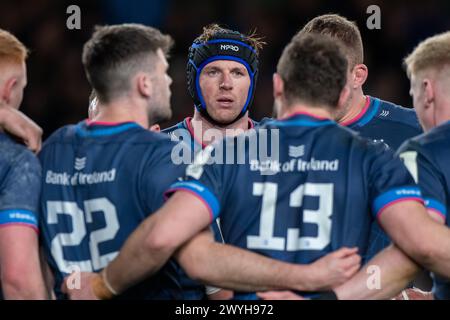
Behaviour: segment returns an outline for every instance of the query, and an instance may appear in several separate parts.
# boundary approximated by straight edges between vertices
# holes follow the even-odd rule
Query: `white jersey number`
[[[106,198],[98,198],[84,201],[84,210],[86,217],[81,209],[77,206],[76,202],[47,201],[47,210],[48,214],[47,219],[48,224],[58,224],[58,215],[68,215],[72,222],[72,232],[68,233],[59,233],[51,240],[51,252],[61,272],[70,273],[74,270],[79,270],[83,272],[88,272],[97,271],[105,267],[110,261],[114,259],[118,252],[111,252],[100,256],[99,245],[100,243],[114,239],[119,229],[119,223],[115,206]],[[65,260],[64,255],[64,247],[79,246],[86,236],[86,223],[93,223],[92,212],[103,212],[106,224],[104,228],[91,232],[89,238],[90,260],[76,261]]]
[[[284,251],[315,250],[323,250],[330,242],[332,222],[331,218],[333,209],[333,184],[329,183],[306,183],[299,186],[290,194],[289,205],[294,208],[302,208],[303,196],[314,196],[319,197],[319,205],[317,210],[313,210],[303,209],[303,221],[306,223],[315,223],[318,227],[318,233],[316,237],[301,237],[299,228],[289,228],[287,231],[287,238],[274,236],[274,231],[278,185],[275,183],[254,183],[253,188],[253,195],[258,196],[262,196],[262,205],[260,225],[260,231],[258,236],[247,236],[247,248],[252,249],[263,249]]]
[[[417,152],[415,151],[407,151],[405,152],[404,152],[399,155],[403,160],[406,167],[410,173],[413,177],[416,183],[418,183],[418,173],[417,156]]]

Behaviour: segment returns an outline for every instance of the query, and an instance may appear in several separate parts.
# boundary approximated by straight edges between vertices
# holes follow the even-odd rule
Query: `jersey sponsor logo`
[[[116,169],[110,169],[112,170],[100,172],[86,173],[77,172],[73,175],[71,175],[66,172],[59,173],[48,170],[46,173],[45,183],[47,184],[67,186],[85,185],[89,185],[101,183],[112,182],[115,180],[116,174]]]
[[[263,173],[268,171],[274,174],[281,172],[292,172],[299,171],[297,172],[314,171],[338,171],[339,167],[339,159],[329,160],[319,160],[312,158],[308,161],[300,159],[292,159],[287,162],[281,163],[275,160],[267,160],[263,161],[257,160],[250,160],[250,171],[259,171]]]
[[[290,145],[289,148],[289,156],[292,157],[297,158],[303,156],[305,152],[305,146],[303,145],[298,146],[294,146]]]
[[[239,47],[234,45],[228,45],[230,44],[225,45],[223,44],[221,45],[220,46],[220,50],[231,50],[237,52],[239,51]]]
[[[82,157],[84,158],[75,158],[75,163],[74,168],[79,171],[84,169],[86,165],[86,157]]]
[[[421,194],[419,190],[417,189],[399,189],[395,191],[396,195],[400,195],[398,196],[405,195],[410,195],[414,196],[421,197]]]

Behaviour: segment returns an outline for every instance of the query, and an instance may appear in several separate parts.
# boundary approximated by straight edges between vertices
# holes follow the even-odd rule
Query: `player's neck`
[[[108,122],[114,123],[121,122],[135,122],[145,128],[149,128],[148,118],[146,113],[138,108],[122,101],[119,101],[106,104],[99,104],[98,107],[99,111],[97,115],[91,121]]]
[[[339,123],[346,123],[350,122],[358,116],[364,108],[366,104],[366,97],[362,91],[363,90],[361,90],[356,93],[355,93],[350,102],[350,105],[347,111],[342,118],[339,119]]]
[[[215,134],[214,135],[213,130],[217,130],[221,132],[221,137],[230,136],[234,136],[241,133],[249,129],[249,120],[248,113],[241,118],[237,121],[229,125],[222,127],[215,125],[210,122],[205,118],[196,110],[192,119],[191,124],[194,131],[194,136],[198,137],[202,136],[202,141],[204,145],[208,145],[213,142],[219,136]]]
[[[278,115],[278,119],[284,119],[292,116],[296,114],[305,114],[313,116],[319,118],[324,118],[331,119],[332,117],[331,112],[325,107],[319,107],[317,106],[313,107],[302,104],[297,104],[293,105],[288,108],[282,108],[280,113]]]

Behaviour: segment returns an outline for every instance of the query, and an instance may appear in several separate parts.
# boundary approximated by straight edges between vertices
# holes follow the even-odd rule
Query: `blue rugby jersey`
[[[34,154],[23,146],[15,142],[8,136],[0,131],[0,227],[8,225],[23,225],[38,230],[38,205],[41,186],[41,167],[37,158]]]
[[[384,208],[397,201],[412,200],[422,201],[418,187],[400,159],[385,145],[360,138],[353,132],[327,119],[319,119],[301,112],[287,119],[270,121],[243,135],[228,139],[205,149],[210,161],[221,159],[234,159],[235,164],[195,163],[187,167],[185,180],[172,185],[168,193],[186,189],[201,198],[209,207],[212,221],[219,216],[225,242],[283,261],[305,264],[311,263],[331,252],[345,246],[359,248],[359,253],[364,257],[368,250],[371,225]],[[261,147],[265,145],[267,140],[269,153],[253,152],[251,145]],[[275,143],[279,147],[278,158],[268,157],[276,148]],[[255,298],[254,294],[240,294],[237,298]]]
[[[41,184],[41,167],[38,160],[33,153],[21,145],[15,142],[6,134],[0,131],[0,228],[10,226],[22,226],[31,228],[38,232],[38,206]],[[0,300],[3,299],[0,282]]]
[[[183,155],[188,163],[192,163],[195,159],[195,155],[207,146],[202,142],[202,138],[196,136],[192,125],[192,117],[188,117],[171,127],[165,129],[160,131],[169,135],[172,141],[181,141],[186,144],[186,148],[182,148],[180,151]],[[183,287],[189,290],[190,294],[187,294],[187,298],[200,299],[205,297],[204,290],[204,286],[196,281],[189,279],[180,266],[180,272],[183,278],[182,283]],[[224,242],[220,227],[220,218],[217,218],[211,225],[215,240],[218,242]],[[248,127],[249,129],[253,128],[259,123],[249,118]]]
[[[75,270],[97,272],[104,268],[116,255],[128,237],[146,217],[157,210],[164,202],[163,191],[183,173],[185,166],[174,164],[171,158],[171,152],[174,145],[167,136],[146,130],[134,122],[127,122],[114,124],[97,122],[81,122],[76,125],[66,126],[55,132],[45,143],[39,156],[42,164],[43,172],[43,182],[40,206],[41,212],[40,221],[44,243],[49,257],[49,264],[56,276],[55,290],[61,299],[60,285],[63,278]],[[118,298],[129,299],[183,299],[183,293],[174,262],[169,261],[157,274],[121,294]]]
[[[358,116],[348,122],[340,124],[348,127],[357,132],[363,137],[376,141],[382,142],[389,146],[394,151],[398,149],[402,143],[408,139],[418,135],[423,132],[414,109],[407,108],[370,96],[366,96],[366,105]],[[391,243],[391,241],[381,228],[378,223],[374,223],[371,229],[371,243],[366,262]]]
[[[446,122],[424,134],[409,140],[402,145],[398,152],[404,160],[406,165],[418,183],[425,201],[427,208],[441,215],[447,226],[450,227],[450,220],[447,213],[450,209],[450,170],[449,166],[450,160],[450,122]],[[437,275],[433,275],[434,281],[433,292],[436,299],[450,299],[450,281]]]

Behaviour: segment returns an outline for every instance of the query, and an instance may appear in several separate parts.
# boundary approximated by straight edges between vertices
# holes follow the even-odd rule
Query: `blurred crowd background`
[[[365,48],[365,62],[369,68],[369,78],[365,86],[366,93],[406,106],[411,106],[408,80],[402,68],[402,59],[421,40],[431,35],[450,29],[450,0],[409,1],[357,0],[334,1],[318,0],[228,0],[224,1],[200,0],[100,0],[96,1],[28,0],[0,0],[0,28],[9,30],[25,43],[31,52],[28,62],[28,86],[25,92],[22,110],[41,126],[47,136],[60,126],[70,123],[75,123],[87,117],[88,101],[90,87],[84,75],[81,59],[81,53],[84,42],[89,38],[95,25],[129,22],[136,22],[154,26],[171,35],[177,42],[170,59],[170,74],[173,79],[172,90],[172,106],[174,114],[172,121],[161,126],[165,127],[181,120],[192,113],[193,105],[186,88],[185,67],[188,48],[194,38],[200,34],[204,25],[216,22],[245,33],[255,29],[267,44],[261,54],[260,75],[251,114],[256,121],[272,114],[272,92],[271,79],[283,47],[298,30],[310,19],[317,15],[327,13],[339,13],[356,22],[361,30]],[[67,15],[66,10],[71,3],[81,7],[81,30],[68,30],[66,26]],[[368,5],[377,4],[381,9],[381,30],[369,30],[366,26]]]

